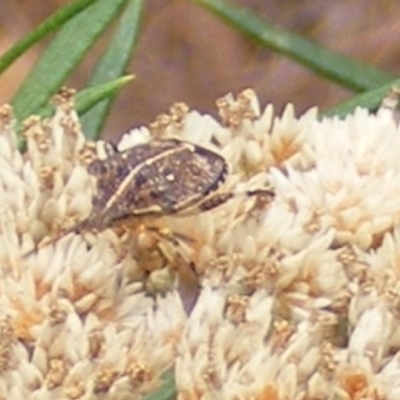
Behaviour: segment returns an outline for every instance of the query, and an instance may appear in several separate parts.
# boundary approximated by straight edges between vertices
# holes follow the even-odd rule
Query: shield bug
[[[227,163],[222,156],[202,146],[178,139],[163,139],[141,144],[120,152],[110,146],[107,147],[107,157],[103,160],[94,160],[88,167],[88,172],[96,179],[96,193],[92,201],[92,210],[87,218],[45,241],[38,247],[26,253],[24,258],[40,248],[57,241],[70,233],[78,233],[90,230],[99,231],[126,223],[130,220],[142,217],[151,218],[174,215],[186,215],[209,210],[218,206],[235,196],[234,192],[221,192],[217,190],[225,181],[228,171]],[[270,190],[257,190],[245,194],[260,196],[274,196]]]
[[[138,145],[125,151],[112,153],[105,161],[97,160],[88,166],[88,172],[95,176],[97,184],[97,192],[93,202],[93,210],[91,214],[81,225],[86,228],[104,229],[129,218],[144,216],[162,216],[176,214],[194,208],[200,204],[224,182],[228,171],[226,162],[222,156],[203,147],[187,142],[175,139],[165,139]]]
[[[141,217],[152,218],[171,215],[186,215],[209,210],[220,205],[234,196],[232,192],[221,192],[217,190],[226,179],[228,168],[226,161],[222,156],[204,147],[186,141],[175,139],[163,139],[137,145],[124,151],[119,152],[111,146],[107,147],[107,157],[103,160],[94,160],[88,167],[89,174],[93,175],[96,181],[96,193],[92,201],[92,210],[88,217],[71,227],[44,241],[36,248],[23,255],[26,257],[40,248],[57,241],[70,233],[78,233],[90,230],[99,231],[116,226]]]

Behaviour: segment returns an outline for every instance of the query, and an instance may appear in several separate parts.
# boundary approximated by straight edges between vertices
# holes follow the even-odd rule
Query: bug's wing
[[[148,157],[124,174],[124,179],[119,183],[118,187],[104,205],[103,212],[108,214],[110,219],[115,221],[132,216],[155,215],[166,215],[176,213],[193,205],[218,187],[225,179],[227,172],[227,166],[225,160],[219,155],[202,147],[178,140],[167,140],[169,141],[150,142],[148,150],[152,150],[152,157]],[[139,156],[136,151],[132,153],[126,153],[126,164],[131,165],[130,157],[135,159]],[[155,144],[157,151],[150,148]]]
[[[219,155],[207,149],[189,143],[181,142],[179,146],[169,153],[157,159],[149,160],[138,172],[136,179],[136,189],[132,193],[132,212],[136,215],[142,215],[147,213],[158,212],[164,214],[176,213],[191,206],[210,193],[216,190],[226,177],[227,167],[225,160]]]
[[[88,166],[88,172],[96,178],[96,194],[93,199],[93,213],[88,222],[91,226],[99,228],[108,224],[116,218],[120,219],[129,214],[135,206],[133,193],[140,189],[137,184],[137,180],[141,169],[146,167],[146,165],[149,161],[164,157],[164,155],[177,147],[182,142],[174,139],[155,141],[138,145],[122,152],[117,152],[110,154],[108,158],[104,160],[97,160]]]

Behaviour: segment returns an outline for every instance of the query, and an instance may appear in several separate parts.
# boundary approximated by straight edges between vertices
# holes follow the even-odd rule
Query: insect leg
[[[251,190],[243,192],[217,192],[210,195],[206,197],[192,207],[181,211],[176,216],[188,216],[198,214],[198,213],[208,211],[219,206],[236,197],[242,196],[251,197],[256,196],[270,199],[274,197],[274,191],[267,189],[259,189],[255,190]]]

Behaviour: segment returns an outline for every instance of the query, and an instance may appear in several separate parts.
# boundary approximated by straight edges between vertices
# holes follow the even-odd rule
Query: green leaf
[[[44,53],[18,91],[12,102],[17,119],[21,120],[32,114],[37,113],[49,100],[60,87],[68,75],[79,62],[109,24],[111,23],[126,0],[98,0],[98,1],[66,23]]]
[[[366,108],[372,111],[376,110],[380,105],[383,99],[388,92],[394,87],[400,87],[400,79],[397,79],[388,84],[384,85],[377,89],[366,92],[354,97],[349,100],[329,109],[329,110],[320,114],[323,116],[337,116],[342,118],[354,111],[356,107],[361,107]]]
[[[81,115],[85,113],[92,108],[106,99],[113,96],[123,86],[133,79],[133,75],[127,75],[114,80],[91,87],[78,92],[75,97],[75,108],[79,115]],[[52,104],[41,109],[37,114],[42,117],[46,117],[51,116],[54,112],[55,108]]]
[[[117,78],[123,74],[131,58],[134,47],[138,39],[139,28],[143,7],[143,0],[130,0],[127,5],[122,15],[116,32],[108,47],[107,51],[99,62],[90,82],[89,86],[97,85],[104,82]],[[99,103],[88,111],[83,115],[81,121],[86,137],[93,140],[98,138],[109,110],[112,101],[115,96],[108,96],[105,100]]]
[[[104,83],[78,92],[75,97],[75,107],[79,115],[84,113],[97,104],[110,96],[113,96],[123,86],[127,83],[132,80],[133,76],[124,76],[109,82]],[[48,117],[54,114],[55,108],[53,105],[48,105],[40,110],[37,114],[42,117]],[[18,147],[21,152],[25,151],[25,140],[19,135],[19,140]],[[17,130],[19,131],[22,123],[18,123]]]
[[[353,60],[345,56],[325,48],[300,36],[278,27],[266,20],[244,9],[232,5],[220,0],[191,0],[205,7],[243,33],[247,35],[265,47],[285,55],[306,66],[318,73],[348,88],[359,91],[376,88],[393,80],[394,76],[362,63]]]
[[[171,400],[176,399],[177,394],[175,385],[174,372],[173,370],[170,370],[165,373],[163,377],[164,381],[164,383],[162,387],[144,398],[144,400]]]
[[[89,6],[97,0],[78,0],[61,8],[32,31],[3,54],[0,58],[0,74],[6,70],[18,57],[49,33],[61,27],[64,23]]]
[[[133,79],[133,75],[126,75],[128,76],[123,76],[108,82],[103,83],[86,89],[78,93],[76,97],[76,106],[77,112],[81,115],[85,113],[99,103],[103,102],[104,100],[114,96],[121,88]]]

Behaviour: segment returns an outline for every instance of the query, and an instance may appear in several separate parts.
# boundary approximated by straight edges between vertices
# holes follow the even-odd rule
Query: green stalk
[[[114,19],[127,0],[98,0],[65,24],[34,67],[16,94],[12,102],[17,119],[22,120],[28,116],[36,113],[48,103],[50,99],[63,83],[67,77],[97,40],[100,35]]]
[[[0,74],[6,70],[15,60],[45,36],[55,30],[61,27],[64,23],[72,18],[77,14],[98,0],[78,0],[61,8],[37,27],[28,35],[15,44],[0,57]]]
[[[385,72],[357,61],[321,46],[311,41],[277,26],[245,9],[234,6],[222,0],[191,0],[206,8],[241,32],[255,40],[259,44],[284,55],[300,63],[327,78],[347,88],[358,91],[370,90],[393,81],[395,77]]]
[[[89,83],[89,87],[94,86],[119,77],[124,73],[128,64],[131,59],[133,51],[138,39],[140,24],[143,8],[143,0],[130,0],[127,5],[121,17],[115,34],[110,43],[106,52],[97,64],[97,67]],[[86,137],[93,140],[98,139],[101,132],[112,101],[117,92],[115,91],[113,96],[109,96],[82,115],[81,122]]]
[[[380,105],[383,99],[392,88],[400,88],[400,78],[391,82],[376,89],[363,93],[359,95],[355,96],[349,100],[331,108],[325,112],[321,113],[321,116],[337,116],[343,118],[354,111],[356,107],[361,107],[366,108],[372,111],[376,110]]]

